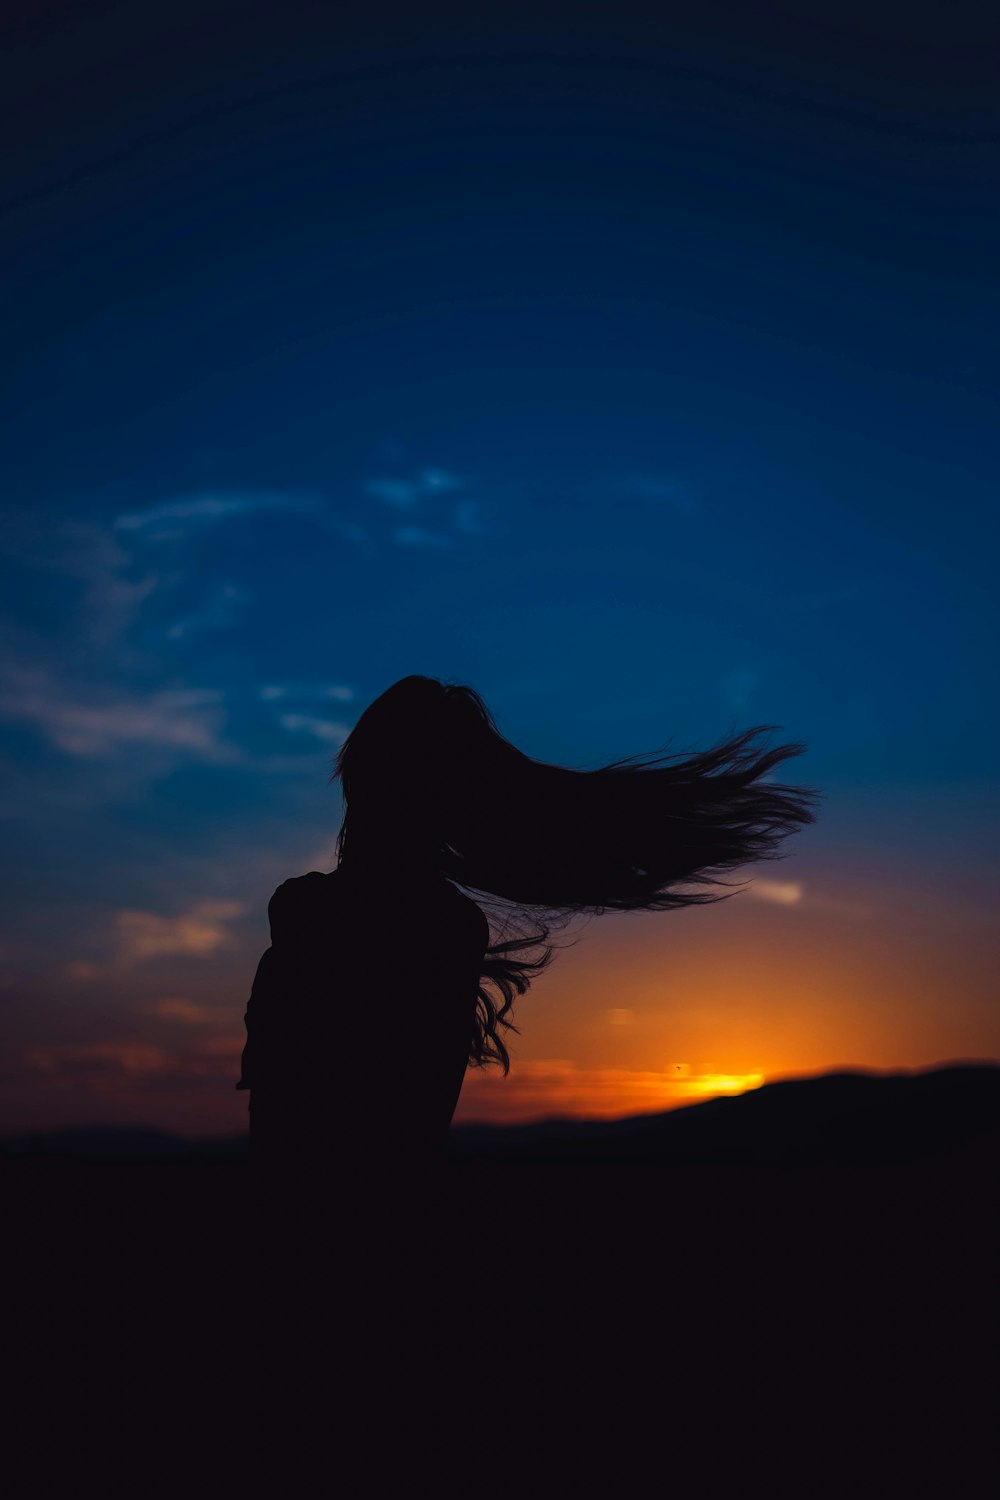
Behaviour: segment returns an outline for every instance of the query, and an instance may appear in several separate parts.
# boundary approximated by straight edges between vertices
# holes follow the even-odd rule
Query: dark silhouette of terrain
[[[722,1163],[798,1167],[830,1162],[860,1163],[904,1161],[955,1149],[981,1133],[1000,1129],[1000,1066],[986,1063],[952,1066],[918,1074],[877,1075],[856,1070],[777,1081],[740,1095],[718,1097],[667,1112],[604,1122],[555,1120],[515,1127],[472,1126],[453,1132],[452,1155],[457,1159],[582,1163]]]
[[[989,1431],[989,1391],[979,1377],[987,1323],[997,1314],[997,1169],[1000,1164],[1000,1065],[971,1063],[914,1075],[837,1074],[782,1082],[663,1114],[605,1123],[554,1121],[515,1128],[452,1127],[448,1159],[412,1193],[385,1192],[386,1174],[373,1173],[372,1212],[361,1214],[330,1172],[321,1185],[329,1216],[302,1226],[254,1191],[246,1138],[192,1144],[152,1131],[81,1130],[21,1136],[0,1143],[0,1191],[12,1254],[7,1283],[26,1328],[14,1369],[35,1359],[46,1390],[69,1328],[80,1354],[79,1390],[93,1383],[94,1360],[116,1360],[125,1386],[141,1368],[160,1372],[136,1387],[143,1403],[158,1379],[164,1410],[193,1389],[214,1422],[221,1385],[268,1424],[290,1405],[296,1423],[321,1391],[323,1442],[332,1411],[339,1444],[391,1411],[390,1432],[403,1420],[440,1445],[442,1407],[478,1434],[484,1390],[517,1391],[519,1422],[563,1420],[577,1434],[580,1410],[683,1446],[694,1420],[724,1426],[734,1411],[751,1415],[759,1432],[783,1434],[832,1414],[838,1434],[897,1423],[904,1439],[931,1396],[938,1414],[945,1398]]]
[[[740,1095],[715,1098],[662,1113],[605,1121],[555,1119],[518,1126],[474,1125],[452,1127],[447,1159],[460,1165],[474,1162],[572,1164],[757,1165],[802,1168],[832,1162],[851,1164],[904,1162],[954,1150],[1000,1130],[1000,1065],[986,1062],[953,1065],[924,1072],[880,1075],[859,1070],[777,1081]],[[6,1167],[40,1164],[239,1166],[247,1161],[246,1137],[190,1143],[162,1132],[93,1128],[10,1137],[0,1143],[0,1159]]]

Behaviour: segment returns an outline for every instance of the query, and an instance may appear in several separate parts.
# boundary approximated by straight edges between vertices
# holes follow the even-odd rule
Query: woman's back
[[[489,924],[481,909],[441,875],[423,876],[386,898],[384,884],[342,867],[328,874],[313,872],[280,885],[269,903],[272,944],[261,960],[246,1016],[248,1038],[241,1086],[250,1088],[251,1147],[255,1161],[279,1172],[323,1172],[376,1161],[389,1165],[428,1157],[443,1147],[469,1058],[482,960],[489,942]]]

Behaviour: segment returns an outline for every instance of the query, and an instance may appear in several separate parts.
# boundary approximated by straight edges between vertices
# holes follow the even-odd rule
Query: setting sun
[[[764,1074],[759,1072],[740,1074],[707,1073],[690,1077],[684,1080],[693,1093],[704,1096],[715,1096],[721,1094],[738,1094],[760,1087],[764,1081]]]

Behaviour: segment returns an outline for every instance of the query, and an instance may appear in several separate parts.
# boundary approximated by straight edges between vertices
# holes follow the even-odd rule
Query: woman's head
[[[337,848],[341,858],[391,857],[406,862],[434,859],[441,841],[441,790],[445,776],[447,735],[443,714],[445,699],[443,685],[431,678],[415,675],[400,680],[369,705],[340,749],[331,778],[340,780],[346,809]]]
[[[375,791],[384,795],[414,782],[423,767],[422,763],[432,759],[427,750],[439,740],[438,722],[443,696],[441,685],[429,677],[410,676],[394,684],[366,708],[342,746],[335,762],[333,777],[339,777],[346,802]]]
[[[335,760],[331,780],[340,779],[345,808],[338,849],[341,858],[350,850],[352,858],[366,855],[375,845],[392,847],[396,857],[406,860],[434,845],[435,859],[467,823],[465,812],[475,797],[488,794],[488,784],[503,772],[497,756],[505,745],[484,702],[472,688],[413,674],[395,683],[368,706],[343,744]]]

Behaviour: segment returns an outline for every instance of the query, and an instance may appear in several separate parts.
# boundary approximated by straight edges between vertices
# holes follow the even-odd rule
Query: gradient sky
[[[664,745],[690,752],[756,723],[809,746],[787,775],[825,793],[819,819],[728,903],[689,912],[595,918],[522,1003],[510,1078],[469,1076],[457,1119],[650,1111],[763,1078],[854,1065],[885,1068],[1000,1056],[997,974],[997,394],[1000,132],[992,43],[970,7],[908,16],[905,37],[870,8],[707,5],[690,24],[565,7],[389,11],[338,26],[326,6],[37,4],[9,29],[14,150],[4,172],[5,320],[0,716],[4,878],[2,1130],[139,1122],[197,1136],[242,1129],[248,1096],[234,1092],[245,1000],[267,933],[267,898],[288,875],[332,867],[342,803],[327,781],[331,756],[368,701],[412,671],[473,684],[526,754],[583,768]]]

